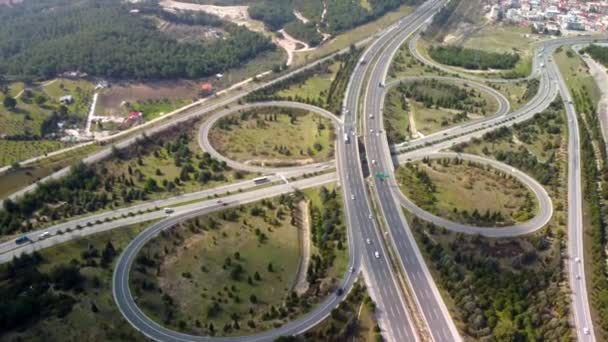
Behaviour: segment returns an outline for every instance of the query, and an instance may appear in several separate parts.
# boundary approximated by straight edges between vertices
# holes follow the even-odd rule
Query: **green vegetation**
[[[516,65],[520,58],[518,54],[512,53],[503,53],[487,52],[483,50],[470,49],[459,46],[451,45],[446,46],[431,46],[429,50],[430,56],[439,63],[461,67],[471,70],[506,69],[511,69]]]
[[[557,234],[551,229],[546,229],[540,234],[528,237],[503,239],[499,240],[453,233],[439,228],[414,217],[411,221],[411,226],[437,282],[438,286],[446,291],[448,296],[447,301],[455,313],[454,318],[459,329],[466,339],[482,341],[491,338],[501,341],[536,341],[541,340],[568,341],[572,338],[569,322],[569,305],[568,294],[563,285],[566,280],[562,271],[562,252],[565,243],[563,234]]]
[[[537,79],[533,79],[525,81],[502,83],[488,83],[489,86],[502,93],[509,100],[511,111],[519,109],[533,98],[538,92],[540,81]]]
[[[390,90],[386,99],[384,118],[388,138],[390,143],[398,143],[417,136],[419,132],[426,135],[471,119],[495,112],[498,105],[495,99],[488,94],[467,85],[458,85],[453,83],[434,80],[424,80],[422,81],[402,82],[396,87]]]
[[[564,78],[570,89],[578,91],[585,88],[591,98],[593,104],[597,104],[601,96],[601,93],[596,83],[591,75],[585,62],[569,47],[557,48],[554,58]]]
[[[446,291],[448,305],[451,309],[461,332],[473,340],[484,340],[489,337],[499,340],[533,341],[538,340],[569,341],[572,337],[569,322],[569,302],[562,256],[566,251],[565,239],[566,211],[566,155],[560,152],[567,148],[566,122],[564,107],[558,99],[548,109],[531,119],[512,128],[502,129],[487,135],[482,139],[455,148],[456,150],[484,154],[498,159],[509,155],[503,161],[526,172],[544,184],[554,204],[554,215],[546,227],[531,236],[502,239],[494,239],[450,233],[445,230],[420,220],[412,219],[412,227],[440,288]],[[522,135],[529,135],[529,140],[518,140]],[[548,133],[556,128],[560,133]]]
[[[503,172],[481,164],[454,159],[444,159],[440,160],[425,160],[421,163],[409,164],[396,170],[396,177],[405,195],[422,208],[438,216],[458,222],[480,226],[503,226],[525,221],[533,217],[535,213],[535,202],[534,195],[521,183],[515,178]]]
[[[139,112],[143,113],[144,121],[149,121],[163,115],[174,111],[186,105],[191,101],[185,100],[178,100],[170,101],[166,99],[160,100],[139,101],[128,105],[130,110]]]
[[[44,137],[51,136],[58,131],[57,123],[62,121],[64,129],[78,127],[88,112],[88,108],[92,99],[93,87],[91,83],[86,81],[77,81],[62,79],[57,79],[40,85],[27,86],[21,83],[12,83],[0,87],[0,99],[15,98],[15,104],[13,108],[0,107],[0,135],[4,135],[4,139],[13,140],[38,140]],[[65,105],[59,102],[60,96],[71,95],[74,102]],[[20,89],[16,95],[11,94]]]
[[[4,341],[42,340],[56,341],[99,340],[145,341],[145,337],[135,330],[122,316],[114,304],[111,286],[114,262],[121,251],[147,224],[142,224],[101,233],[65,243],[37,252],[30,256],[26,255],[0,266],[0,292],[4,298],[0,305],[0,338]]]
[[[420,62],[410,53],[409,46],[410,40],[408,40],[402,44],[396,54],[392,62],[389,70],[388,77],[392,79],[399,79],[411,76],[423,76],[421,75],[429,76],[433,75],[446,76],[446,73],[431,66],[428,66]]]
[[[171,129],[153,138],[145,138],[125,150],[114,149],[112,158],[92,166],[88,166],[82,163],[75,165],[69,175],[62,179],[43,183],[33,192],[15,201],[5,200],[0,215],[1,236],[20,231],[25,232],[50,222],[100,210],[120,207],[142,200],[164,197],[184,191],[190,192],[218,185],[224,182],[245,177],[243,172],[231,172],[225,164],[213,159],[206,153],[200,153],[191,147],[192,143],[198,150],[193,138],[198,129],[192,129],[187,133],[181,133],[185,127],[193,127],[192,121]]]
[[[0,147],[0,165],[8,165],[57,150],[67,145],[57,139],[60,132],[59,123],[64,128],[80,128],[87,113],[92,98],[93,88],[91,82],[62,79],[56,79],[45,83],[28,85],[21,82],[4,83],[0,82],[0,100],[14,99],[14,106],[0,106]],[[72,95],[73,102],[69,104],[63,104],[58,100],[65,95]]]
[[[560,149],[564,141],[563,135],[567,130],[562,104],[558,101],[554,101],[548,109],[536,115],[531,119],[523,123],[515,125],[511,128],[503,127],[495,131],[485,134],[481,140],[477,139],[457,146],[453,150],[493,157],[498,160],[514,167],[529,174],[545,186],[554,186],[560,172],[557,161],[562,158],[560,154]]]
[[[608,47],[592,44],[580,51],[583,53],[587,53],[588,54],[593,58],[604,65],[604,66],[608,66]]]
[[[338,72],[341,70],[342,62],[335,62],[331,64],[327,63],[321,64],[312,75],[304,79],[301,83],[295,84],[284,89],[277,91],[276,94],[279,98],[288,99],[299,99],[299,102],[314,102],[313,99],[322,99],[324,103],[327,97],[332,83],[335,79]]]
[[[352,28],[373,20],[388,12],[396,9],[402,5],[414,6],[420,4],[421,0],[367,0],[367,6],[364,7],[362,2],[358,1],[344,0],[333,0],[328,2],[326,26],[330,33],[335,34]]]
[[[244,335],[278,326],[305,313],[336,288],[337,279],[342,273],[334,275],[338,259],[346,258],[345,235],[339,197],[335,191],[322,188],[313,192],[322,201],[320,206],[311,201],[312,239],[315,248],[311,257],[306,279],[309,284],[308,290],[298,295],[293,289],[301,252],[299,248],[298,226],[309,213],[301,211],[300,201],[312,200],[303,193],[282,196],[184,222],[162,233],[142,249],[132,272],[132,288],[139,304],[152,317],[163,324],[185,332],[209,335]],[[322,225],[318,221],[317,215],[322,215]]]
[[[332,311],[331,315],[324,321],[302,335],[297,337],[293,342],[316,341],[342,341],[353,340],[363,342],[369,342],[378,341],[381,337],[375,316],[375,304],[367,293],[366,288],[361,282],[356,282],[345,300],[336,309]]]
[[[0,165],[11,165],[17,162],[45,154],[55,151],[63,147],[64,143],[54,140],[41,140],[19,141],[0,139]]]
[[[276,1],[268,0],[252,4],[248,9],[249,15],[254,19],[262,21],[270,30],[275,31],[279,30],[286,24],[291,21],[296,20],[290,1]]]
[[[163,20],[171,19],[181,24],[221,26],[228,34],[226,39],[215,40],[202,44],[180,43],[157,30],[154,20],[142,15],[130,15],[129,10],[136,7],[146,14],[157,14],[161,12],[157,4],[150,2],[130,5],[118,0],[87,1],[76,3],[66,0],[50,0],[42,3],[26,1],[14,6],[1,6],[0,14],[0,72],[15,75],[49,78],[67,70],[79,70],[90,75],[118,78],[169,78],[184,77],[193,78],[210,75],[244,63],[260,53],[274,48],[269,39],[261,35],[206,14],[163,15]],[[28,41],[27,46],[19,43],[23,41]]]
[[[315,24],[311,22],[305,24],[298,20],[295,20],[286,25],[284,29],[288,34],[297,39],[306,42],[310,47],[314,47],[318,45],[322,42],[323,38],[317,31],[317,28]]]
[[[256,102],[256,101],[285,100],[302,102],[312,104],[324,108],[333,113],[339,114],[341,111],[342,100],[352,72],[357,62],[362,50],[351,47],[350,52],[335,56],[332,60],[322,63],[315,67],[299,73],[287,79],[265,88],[258,90],[247,95],[246,100]],[[326,74],[333,74],[332,67],[338,63],[339,68],[327,89],[315,89],[313,84],[307,87],[306,83],[311,82],[316,82],[315,77]],[[300,92],[299,89],[308,90]]]
[[[140,252],[131,276],[133,290],[139,304],[150,316],[166,325],[190,333],[213,335],[225,335],[244,334],[269,328],[296,314],[295,304],[301,299],[291,291],[300,256],[298,237],[298,229],[289,223],[296,220],[290,214],[292,210],[286,197],[281,200],[264,200],[260,203],[227,210],[220,213],[189,221],[163,232]],[[282,307],[283,301],[287,301],[286,307]]]
[[[231,159],[254,164],[273,165],[279,165],[296,164],[326,161],[332,158],[334,152],[333,145],[334,135],[332,121],[316,114],[300,110],[276,108],[260,108],[233,114],[220,119],[210,132],[209,137],[211,144],[222,154]]]

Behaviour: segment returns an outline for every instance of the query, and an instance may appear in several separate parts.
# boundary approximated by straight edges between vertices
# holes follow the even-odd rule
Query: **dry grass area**
[[[97,115],[112,116],[120,116],[126,113],[125,106],[122,106],[123,102],[134,103],[155,100],[167,100],[171,101],[180,100],[194,100],[198,98],[199,87],[199,83],[195,81],[178,80],[180,81],[163,81],[140,83],[135,83],[125,82],[112,85],[112,87],[100,93],[98,100],[96,111]]]
[[[417,204],[436,215],[458,222],[480,225],[490,224],[500,226],[525,221],[533,217],[536,207],[534,196],[523,184],[516,179],[494,169],[482,165],[459,161],[447,161],[442,160],[425,163],[418,163],[397,169],[397,177],[405,194]]]
[[[277,165],[294,164],[304,164],[329,160],[333,155],[333,127],[330,120],[309,112],[297,113],[290,113],[280,109],[264,109],[264,111],[251,111],[240,114],[234,114],[219,121],[210,133],[210,142],[220,153],[231,159],[253,164]]]

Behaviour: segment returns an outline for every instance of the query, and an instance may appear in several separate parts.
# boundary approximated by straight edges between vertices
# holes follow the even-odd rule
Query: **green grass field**
[[[0,334],[1,338],[5,341],[38,341],[42,340],[53,341],[146,341],[145,337],[134,329],[122,316],[114,303],[111,286],[113,267],[104,268],[98,265],[87,264],[91,259],[86,260],[82,258],[82,253],[88,250],[102,251],[107,242],[111,241],[115,249],[119,252],[141,231],[152,223],[146,223],[138,225],[126,227],[85,237],[39,251],[45,261],[39,266],[40,272],[48,272],[54,267],[61,264],[68,264],[76,260],[80,265],[80,273],[85,276],[82,292],[68,292],[76,301],[72,309],[65,317],[49,316],[29,326],[21,331],[10,331]],[[99,265],[99,257],[93,259]],[[97,313],[92,310],[93,305],[97,308]]]
[[[589,74],[588,69],[584,61],[569,47],[565,47],[557,51],[554,56],[556,62],[561,72],[564,79],[570,88],[579,91],[584,87],[589,91],[593,103],[597,103],[601,97],[601,93],[592,76]]]
[[[385,111],[384,115],[385,125],[390,142],[399,143],[418,136],[412,136],[413,131],[408,115],[413,115],[416,132],[426,135],[488,115],[494,114],[498,108],[498,102],[487,93],[470,87],[451,82],[439,82],[438,85],[450,85],[469,92],[474,91],[475,95],[468,96],[465,101],[458,101],[459,105],[465,106],[467,114],[463,114],[464,110],[459,110],[440,107],[436,105],[428,106],[409,97],[405,106],[403,97],[406,93],[397,87],[390,90],[385,101]],[[442,88],[434,88],[427,84],[415,84],[416,91],[420,92],[436,101],[446,95]]]
[[[470,165],[466,162],[459,164],[453,162],[448,165],[444,165],[438,161],[431,161],[429,165],[422,163],[417,163],[410,167],[406,166],[398,169],[396,175],[402,190],[406,196],[422,207],[438,216],[459,222],[477,224],[486,224],[493,221],[489,219],[477,219],[463,213],[473,214],[475,210],[481,215],[487,213],[500,213],[504,219],[494,222],[497,226],[526,221],[534,216],[536,205],[534,195],[522,184],[514,178],[497,174],[493,169],[480,165]],[[417,174],[424,173],[434,188],[430,193],[424,179]]]
[[[253,112],[246,118],[237,113],[219,121],[211,131],[209,137],[211,144],[221,153],[231,159],[252,164],[278,165],[293,164],[304,164],[328,160],[332,158],[334,152],[333,145],[333,126],[330,120],[311,113],[295,114],[295,121],[281,108],[261,111]],[[224,126],[223,122],[227,122],[229,120],[234,122]],[[276,121],[273,119],[276,113]]]
[[[289,209],[275,200],[248,205],[192,221],[161,236],[147,245],[141,253],[160,253],[158,280],[152,279],[164,293],[170,296],[175,303],[174,318],[167,322],[167,307],[155,291],[146,291],[139,289],[138,280],[147,278],[136,270],[132,272],[133,288],[143,309],[158,321],[163,321],[180,330],[210,335],[209,323],[213,323],[218,335],[241,335],[270,328],[274,324],[283,321],[278,317],[271,319],[265,316],[271,311],[280,307],[290,292],[299,262],[300,252],[297,228],[290,223]],[[253,216],[254,208],[264,212]],[[233,323],[236,319],[240,324],[238,330]],[[215,303],[219,304],[217,310],[210,309]],[[249,320],[256,322],[254,326],[247,324]],[[231,328],[223,330],[226,325]]]
[[[335,62],[329,66],[329,73],[317,74],[309,78],[302,84],[297,84],[278,92],[277,95],[283,97],[292,97],[299,96],[306,99],[316,99],[325,97],[330,87],[330,86],[342,64],[341,62]]]
[[[0,166],[6,165],[10,165],[13,163],[52,152],[64,147],[64,143],[54,140],[43,140],[21,141],[16,141],[0,139]]]

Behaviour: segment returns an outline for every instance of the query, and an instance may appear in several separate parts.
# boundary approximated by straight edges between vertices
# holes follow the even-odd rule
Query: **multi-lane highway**
[[[443,1],[427,1],[407,17],[403,19],[381,36],[364,51],[358,64],[353,71],[348,85],[343,107],[344,125],[340,140],[337,144],[338,167],[346,209],[348,226],[366,242],[362,245],[364,257],[364,270],[371,294],[377,304],[380,324],[387,338],[394,341],[410,341],[419,339],[421,326],[417,326],[406,305],[403,290],[395,275],[377,222],[368,195],[360,155],[357,131],[357,116],[361,92],[365,84],[369,66],[387,45],[405,30],[414,31],[441,8]]]
[[[547,107],[559,92],[566,105],[569,133],[568,160],[568,247],[570,258],[568,267],[571,286],[574,317],[578,339],[582,341],[594,341],[595,337],[591,320],[584,273],[582,211],[578,123],[569,92],[551,56],[557,47],[566,44],[586,44],[603,37],[577,37],[541,42],[535,56],[532,77],[540,77],[539,93],[527,104],[516,112],[508,113],[508,103],[504,97],[496,97],[500,105],[498,112],[493,115],[392,147],[387,143],[382,120],[382,109],[386,92],[386,73],[395,53],[404,41],[426,23],[445,4],[446,0],[429,0],[411,14],[386,30],[366,49],[351,76],[344,102],[343,122],[327,113],[319,113],[333,118],[337,131],[336,152],[337,174],[344,197],[349,239],[350,264],[356,272],[345,274],[342,285],[345,290],[350,288],[361,264],[368,287],[377,304],[379,318],[386,337],[394,341],[415,341],[429,337],[434,341],[457,341],[461,339],[412,235],[400,207],[404,198],[394,180],[392,152],[403,152],[402,160],[415,160],[496,129],[527,120]],[[136,255],[143,245],[162,230],[171,228],[176,222],[224,208],[242,204],[303,188],[335,181],[336,173],[227,196],[220,202],[214,199],[176,207],[174,214],[150,227],[135,239],[121,255],[114,277],[114,297],[121,311],[130,323],[148,337],[158,340],[187,341],[206,341],[212,338],[181,334],[165,328],[146,317],[134,303],[128,285],[129,270]],[[0,261],[6,261],[10,256],[62,242],[81,234],[88,234],[134,223],[166,217],[159,208],[251,186],[241,183],[202,192],[87,217],[49,228],[53,232],[120,215],[117,219],[63,235],[57,234],[33,244],[15,248],[13,241],[0,245]],[[233,341],[265,341],[281,335],[297,334],[309,329],[326,317],[342,298],[332,295],[312,312],[279,328],[253,336],[221,339]],[[528,185],[539,199],[539,214],[522,228],[491,228],[498,234],[524,234],[540,227],[548,221],[552,212],[551,201],[542,187],[515,169],[510,171]],[[167,124],[172,125],[225,106],[229,102],[223,101],[219,104]],[[414,305],[410,306],[397,275],[394,268],[405,277]],[[363,168],[358,137],[363,137],[368,164]],[[388,239],[397,264],[391,264],[384,238]],[[298,173],[315,171],[316,165],[290,170]],[[371,199],[363,172],[371,173]],[[206,136],[205,129],[201,127],[201,145],[208,149]],[[108,150],[91,157],[90,162],[103,158]],[[141,215],[122,217],[123,213],[143,211]],[[373,203],[377,203],[380,216],[377,222]],[[261,168],[255,172],[276,172],[276,169]],[[378,172],[388,174],[389,178],[372,177]],[[363,100],[362,116],[358,117],[360,101]],[[218,119],[230,110],[214,115]],[[505,165],[492,164],[499,168],[509,168]],[[492,78],[492,82],[509,82]],[[387,227],[386,236],[380,226]],[[357,130],[362,121],[364,130]],[[417,317],[422,318],[422,327],[418,322]],[[453,226],[455,230],[467,228]],[[273,181],[281,178],[275,174]],[[432,221],[440,218],[426,217]],[[481,81],[476,75],[471,78]]]
[[[383,173],[393,169],[391,154],[383,127],[381,111],[386,80],[386,74],[394,56],[404,41],[433,16],[434,10],[403,27],[396,35],[389,40],[382,50],[375,55],[375,60],[370,61],[371,65],[368,76],[368,81],[363,89],[363,96],[364,104],[362,114],[364,131],[362,132],[368,164],[373,182],[372,190],[380,208],[381,219],[385,222],[400,269],[407,279],[416,304],[415,310],[419,310],[425,321],[428,333],[434,341],[459,341],[461,338],[446,306],[418,248],[415,240],[409,228],[399,203],[394,195],[393,188],[397,186],[391,178],[384,180],[380,177],[373,176],[378,172]],[[445,2],[439,1],[432,4],[435,9],[440,8]]]

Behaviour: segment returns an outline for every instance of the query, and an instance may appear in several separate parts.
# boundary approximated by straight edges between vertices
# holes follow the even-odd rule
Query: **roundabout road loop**
[[[284,167],[269,167],[249,165],[227,158],[216,150],[209,141],[209,133],[217,121],[226,116],[245,110],[270,107],[298,109],[309,111],[329,119],[333,122],[336,132],[342,124],[342,120],[327,110],[311,105],[302,103],[286,101],[272,101],[268,102],[253,103],[234,107],[223,110],[213,115],[201,125],[198,138],[201,149],[207,152],[214,158],[224,162],[233,169],[251,172],[255,172],[267,174],[281,172],[285,173],[290,172],[313,172],[321,170],[331,166],[336,162],[331,161],[300,166]]]
[[[449,152],[439,152],[424,156],[420,155],[413,157],[409,157],[405,160],[399,160],[404,163],[421,160],[425,158],[436,159],[455,158],[487,165],[504,172],[516,178],[533,192],[538,201],[538,211],[534,218],[527,221],[513,225],[501,227],[479,227],[458,223],[435,215],[421,208],[408,198],[397,188],[395,191],[402,206],[420,218],[452,231],[467,234],[478,234],[487,237],[491,237],[495,238],[519,236],[535,232],[545,226],[549,221],[553,213],[552,201],[543,186],[526,174],[510,166],[495,160],[474,155]]]
[[[358,272],[346,271],[340,285],[344,292],[342,296],[338,296],[332,293],[312,310],[299,318],[286,323],[280,327],[248,336],[223,337],[197,336],[175,331],[161,325],[150,318],[138,307],[133,298],[129,284],[130,270],[140,250],[151,240],[159,235],[161,231],[170,229],[178,223],[217,211],[257,201],[265,196],[251,192],[236,195],[239,200],[226,200],[222,203],[213,202],[214,204],[204,208],[169,217],[152,225],[134,238],[121,254],[118,260],[113,274],[112,285],[114,300],[121,313],[134,328],[149,338],[159,341],[202,342],[248,342],[271,341],[280,336],[295,335],[302,333],[325,319],[350,291],[357,277]],[[273,196],[292,192],[297,185],[310,186],[311,179],[307,179],[294,183],[281,185],[281,190],[273,192]],[[359,269],[360,258],[354,248],[349,248],[349,268]],[[349,246],[353,246],[352,236],[349,235]]]
[[[502,116],[508,114],[510,110],[510,102],[502,93],[491,87],[473,80],[469,80],[455,77],[433,76],[412,76],[398,79],[389,82],[386,86],[382,96],[385,100],[389,90],[403,83],[409,83],[428,80],[433,80],[450,83],[448,82],[456,83],[463,87],[466,85],[488,94],[498,103],[498,107],[495,113],[484,118],[492,118]],[[473,120],[470,122],[474,122],[477,120]]]
[[[535,50],[532,60],[532,71],[528,76],[517,78],[508,79],[492,77],[480,77],[466,71],[466,69],[458,70],[437,62],[435,60],[429,59],[422,55],[418,50],[418,41],[420,38],[420,33],[418,33],[409,41],[408,47],[411,54],[415,59],[424,64],[450,74],[456,74],[464,77],[467,79],[481,82],[500,83],[513,83],[530,80],[531,79],[536,78],[540,75],[539,60],[535,57],[537,54]],[[507,72],[510,70],[504,70]]]

